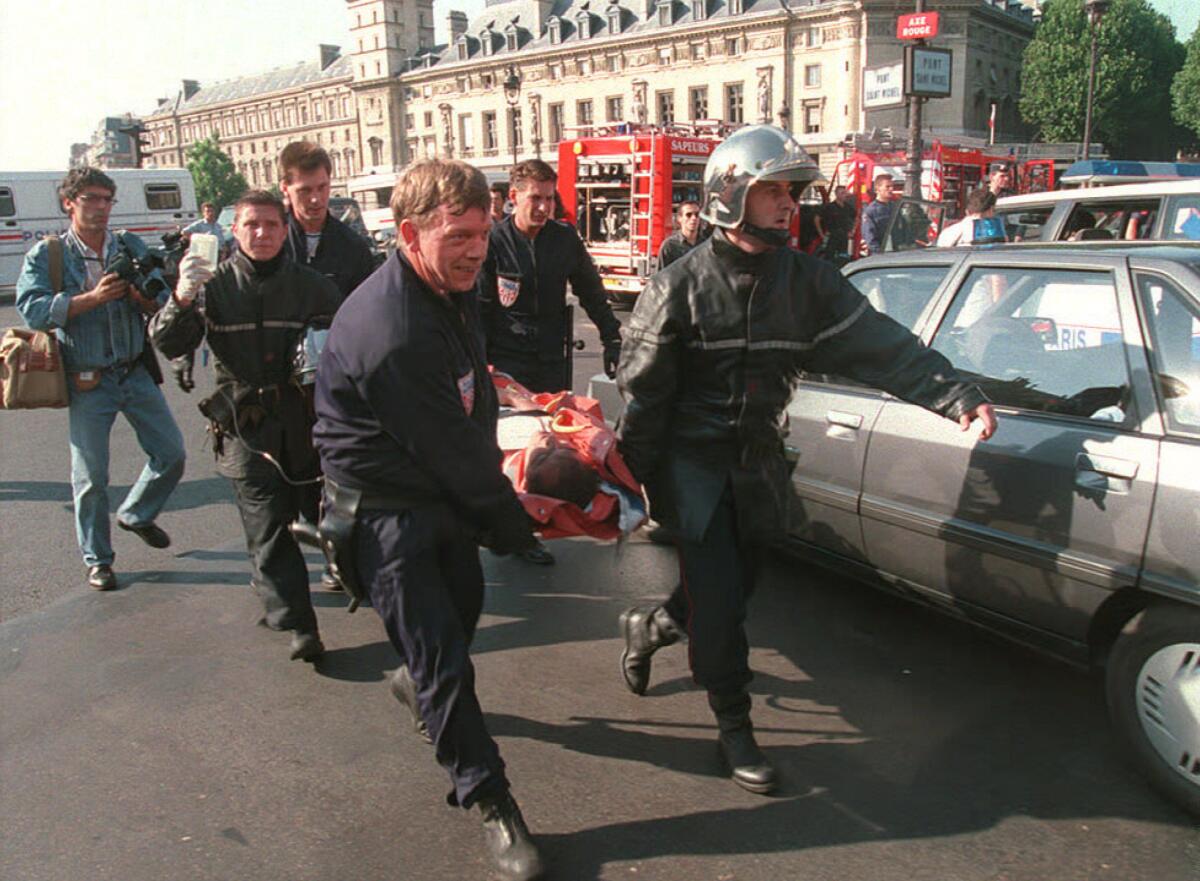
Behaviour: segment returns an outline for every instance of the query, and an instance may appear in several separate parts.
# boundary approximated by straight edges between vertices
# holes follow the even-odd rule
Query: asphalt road
[[[771,561],[750,610],[755,713],[760,739],[786,781],[777,798],[752,797],[722,779],[704,696],[690,683],[683,646],[659,654],[649,695],[636,699],[618,681],[615,616],[629,602],[667,590],[674,566],[670,551],[637,537],[618,548],[581,541],[552,542],[560,563],[549,570],[484,555],[489,597],[474,650],[482,701],[531,826],[544,846],[554,879],[957,881],[1072,879],[1195,881],[1200,878],[1200,836],[1193,821],[1157,797],[1117,755],[1095,681],[866,588],[782,558]],[[387,692],[385,676],[397,662],[371,610],[346,615],[339,595],[315,595],[329,654],[318,668],[286,661],[286,638],[258,629],[238,522],[225,484],[214,474],[195,405],[208,381],[189,396],[167,388],[189,446],[189,471],[161,521],[175,539],[169,551],[151,551],[123,532],[115,536],[122,590],[100,595],[85,589],[71,524],[64,412],[0,413],[0,808],[0,878],[10,881],[211,879],[269,881],[436,881],[490,877],[475,817],[443,806],[446,779]],[[113,508],[141,466],[132,434],[120,420],[113,436]],[[596,372],[599,352],[588,329],[577,377]],[[0,310],[0,325],[16,321],[10,306]]]

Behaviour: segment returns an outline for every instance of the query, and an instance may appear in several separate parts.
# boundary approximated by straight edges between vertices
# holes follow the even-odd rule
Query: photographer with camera
[[[112,567],[115,556],[111,541],[108,493],[109,438],[117,413],[125,414],[149,460],[116,513],[118,526],[135,534],[153,548],[167,548],[171,539],[154,521],[183,474],[185,455],[182,437],[159,387],[161,376],[146,337],[145,316],[153,313],[171,294],[142,241],[132,234],[107,229],[117,189],[113,180],[96,168],[73,168],[59,186],[59,196],[72,226],[62,238],[48,236],[27,252],[17,286],[16,306],[29,328],[56,333],[69,377],[69,432],[76,531],[91,588],[108,591],[118,586]]]
[[[287,230],[284,205],[276,195],[251,189],[236,201],[233,231],[238,250],[217,268],[199,254],[190,252],[180,264],[180,282],[173,297],[151,323],[152,338],[164,355],[175,359],[194,350],[206,337],[214,358],[216,392],[198,405],[209,420],[218,472],[231,481],[244,528],[252,569],[252,585],[265,606],[261,625],[276,631],[291,631],[291,658],[313,662],[324,652],[310,595],[306,562],[288,526],[302,514],[315,523],[319,499],[318,460],[311,441],[312,413],[310,399],[292,366],[307,329],[331,318],[341,299],[336,285],[314,270],[293,261],[283,249]]]

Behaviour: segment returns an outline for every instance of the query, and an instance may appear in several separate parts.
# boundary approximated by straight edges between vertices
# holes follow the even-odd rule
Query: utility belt
[[[301,525],[293,524],[292,531],[300,539],[317,545],[325,555],[331,574],[337,579],[351,599],[348,611],[353,612],[368,596],[358,571],[354,539],[359,512],[386,511],[401,511],[427,504],[429,500],[410,495],[397,495],[357,489],[340,485],[328,477],[324,477],[325,490],[320,520],[313,535]]]
[[[260,387],[226,384],[218,387],[214,394],[198,402],[198,408],[209,421],[214,437],[214,447],[220,454],[224,435],[238,437],[244,432],[256,430],[268,416],[276,413],[283,398],[291,387],[285,384],[276,384]]]

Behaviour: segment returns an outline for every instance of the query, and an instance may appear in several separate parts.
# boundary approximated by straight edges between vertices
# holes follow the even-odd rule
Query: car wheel
[[[1109,657],[1106,676],[1108,706],[1117,733],[1155,787],[1190,812],[1200,816],[1200,608],[1172,604],[1150,606],[1134,618],[1122,630]]]

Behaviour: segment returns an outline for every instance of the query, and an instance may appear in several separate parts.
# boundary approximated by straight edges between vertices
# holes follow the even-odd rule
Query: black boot
[[[325,649],[317,632],[313,631],[294,631],[291,640],[290,648],[292,660],[300,660],[311,663],[317,661],[324,653]]]
[[[428,744],[433,744],[426,724],[420,714],[417,701],[415,684],[405,664],[393,671],[390,681],[390,689],[395,698],[408,709],[412,717],[414,731]]]
[[[505,791],[502,795],[481,798],[478,803],[483,821],[486,846],[502,873],[514,881],[532,881],[542,876],[543,868],[539,852],[531,837],[518,806],[509,792]]]
[[[758,746],[755,739],[750,715],[751,701],[749,695],[744,692],[721,695],[710,692],[708,696],[719,726],[719,753],[729,768],[734,782],[746,790],[759,794],[768,794],[774,790],[778,782],[776,772]]]
[[[620,660],[622,675],[630,691],[638,695],[644,695],[649,682],[651,657],[655,651],[678,641],[683,633],[662,605],[655,607],[633,607],[620,614],[619,623],[626,644]]]

